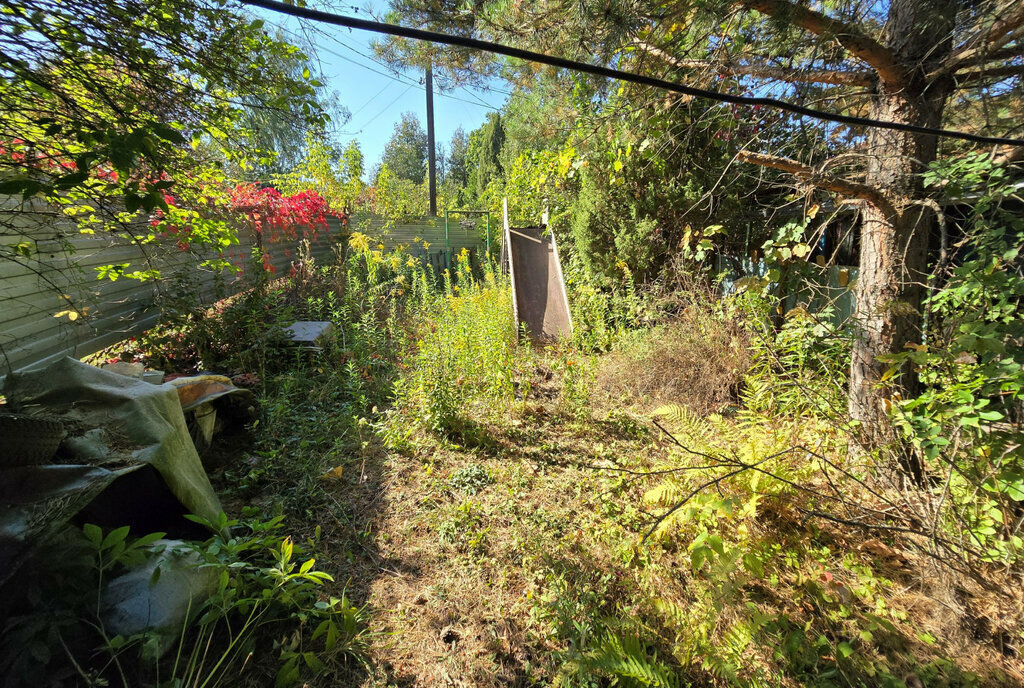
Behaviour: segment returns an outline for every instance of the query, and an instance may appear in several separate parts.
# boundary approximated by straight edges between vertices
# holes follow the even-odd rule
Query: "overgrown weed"
[[[815,686],[904,685],[1013,685],[1021,668],[993,644],[970,636],[975,611],[951,619],[934,581],[930,554],[874,513],[891,513],[872,482],[874,456],[856,451],[833,403],[845,380],[838,371],[846,341],[842,331],[798,312],[785,321],[781,332],[757,328],[769,323],[764,301],[749,294],[678,313],[679,319],[698,318],[705,340],[678,329],[683,345],[705,357],[734,357],[735,349],[720,344],[724,331],[742,353],[748,338],[760,336],[751,366],[716,362],[699,382],[671,390],[680,404],[651,424],[648,391],[595,397],[581,372],[615,358],[620,369],[638,377],[644,373],[618,358],[643,346],[655,356],[668,324],[632,337],[618,333],[616,351],[602,359],[567,346],[534,352],[533,377],[517,382],[515,414],[496,414],[464,397],[460,416],[487,430],[489,450],[428,429],[389,459],[401,479],[392,487],[392,518],[383,527],[395,552],[408,552],[417,572],[410,580],[375,584],[373,596],[389,609],[379,620],[384,629],[401,630],[401,657],[390,676],[442,681],[447,667],[472,685],[548,683],[562,685],[810,685]],[[452,488],[472,475],[492,475],[494,483],[472,494]],[[442,642],[444,663],[433,665],[414,648]],[[707,414],[710,399],[729,416]],[[424,594],[423,589],[444,589],[443,598]],[[728,394],[704,395],[702,385]]]
[[[413,353],[408,360],[406,373],[396,384],[394,405],[383,428],[388,446],[401,447],[419,428],[455,440],[478,441],[478,426],[470,417],[485,420],[510,412],[515,404],[516,382],[528,368],[528,356],[519,344],[516,329],[511,317],[511,298],[509,290],[489,268],[480,280],[474,280],[467,263],[460,263],[458,283],[452,284],[447,272],[443,295],[420,315],[415,324]]]
[[[311,679],[353,674],[353,668],[365,662],[370,639],[364,609],[355,607],[343,590],[335,597],[324,593],[323,586],[333,578],[319,569],[304,547],[283,533],[282,518],[263,520],[250,508],[242,520],[230,520],[223,514],[213,524],[191,516],[211,529],[211,538],[204,542],[166,541],[160,532],[133,538],[127,526],[106,532],[91,524],[69,529],[59,551],[41,551],[46,565],[41,576],[23,574],[13,580],[24,600],[9,600],[5,606],[9,615],[0,644],[0,664],[5,670],[5,685],[46,685],[219,686],[242,683],[287,686]],[[172,580],[161,593],[172,595],[151,611],[165,626],[119,633],[112,629],[138,626],[138,599],[108,599],[108,581],[143,564],[152,568],[148,587],[157,588],[162,578]],[[194,592],[186,610],[177,617],[175,591],[184,585]],[[315,538],[303,544],[311,550],[320,547]]]
[[[750,364],[749,335],[740,322],[715,312],[712,306],[692,305],[668,323],[621,338],[611,354],[601,361],[596,384],[607,393],[630,403],[643,400],[679,400],[700,413],[715,412],[737,402],[745,374]]]
[[[372,628],[395,636],[369,649],[376,663],[367,686],[410,680],[436,685],[457,677],[470,685],[807,685],[811,686],[1012,684],[1024,675],[1018,659],[1021,599],[984,590],[995,570],[974,569],[975,580],[934,564],[936,539],[922,536],[906,497],[875,481],[877,456],[853,450],[842,408],[847,335],[825,318],[796,310],[775,330],[764,295],[747,291],[721,301],[708,291],[667,304],[643,299],[629,283],[606,304],[596,289],[585,301],[592,317],[575,342],[538,351],[517,343],[506,283],[492,272],[474,276],[463,262],[437,282],[404,253],[386,254],[355,238],[343,268],[314,269],[282,300],[293,310],[337,323],[337,335],[318,352],[294,358],[285,372],[268,375],[256,451],[228,475],[233,497],[322,526],[331,550],[328,561],[354,575],[353,594],[373,604]],[[676,404],[652,423],[649,403],[660,398]]]

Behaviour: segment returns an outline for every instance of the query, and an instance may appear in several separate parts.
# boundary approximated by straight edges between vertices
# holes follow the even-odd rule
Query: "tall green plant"
[[[511,316],[511,295],[507,285],[486,266],[482,281],[473,279],[468,263],[468,255],[464,254],[459,259],[455,281],[447,271],[444,276],[444,292],[424,314],[419,326],[415,352],[410,371],[399,384],[397,390],[397,410],[390,419],[389,437],[393,440],[407,435],[417,425],[442,434],[459,432],[469,404],[483,404],[489,412],[507,409],[514,401],[515,379],[522,364],[516,329]]]
[[[912,365],[920,379],[921,392],[907,399],[894,398],[893,416],[904,437],[920,455],[923,469],[953,498],[954,508],[943,515],[950,529],[965,536],[965,544],[989,559],[1016,559],[1024,545],[1018,533],[1024,488],[1024,322],[1020,315],[1024,300],[1024,219],[1013,206],[1020,201],[1009,169],[993,164],[989,157],[978,154],[933,165],[925,179],[952,196],[974,195],[964,235],[941,259],[927,305],[930,320],[924,341],[886,359],[891,365],[884,378],[895,383]]]

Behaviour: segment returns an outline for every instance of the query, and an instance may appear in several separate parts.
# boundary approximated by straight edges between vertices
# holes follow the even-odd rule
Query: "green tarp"
[[[171,384],[155,385],[94,367],[68,357],[43,370],[8,376],[3,391],[9,403],[28,415],[40,414],[61,420],[69,431],[56,465],[29,466],[9,465],[0,467],[0,560],[7,560],[25,545],[39,541],[58,529],[118,477],[148,464],[154,468],[187,512],[215,521],[221,507],[188,432],[177,389]]]

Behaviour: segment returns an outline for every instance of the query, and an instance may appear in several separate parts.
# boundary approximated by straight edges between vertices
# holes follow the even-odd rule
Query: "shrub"
[[[788,312],[780,329],[774,332],[765,318],[752,318],[747,321],[752,333],[750,341],[750,369],[744,378],[745,388],[742,396],[746,408],[757,413],[826,418],[841,417],[846,411],[846,385],[851,343],[849,332],[831,323],[832,311],[828,307],[813,315],[801,307]]]
[[[973,192],[978,194],[964,228],[965,236],[954,248],[958,254],[937,269],[949,271],[942,289],[934,289],[926,304],[931,321],[924,342],[890,358],[892,366],[884,378],[898,379],[912,368],[920,378],[919,395],[892,404],[895,423],[917,459],[922,478],[936,484],[940,502],[951,506],[935,517],[969,552],[984,559],[1010,561],[1019,558],[1024,542],[1019,534],[1024,494],[1024,322],[1020,316],[1024,295],[1024,220],[1014,205],[1020,201],[1015,186],[1004,168],[996,167],[984,156],[979,155],[934,165],[926,177],[931,185],[948,185],[944,192],[950,194]]]
[[[282,533],[282,519],[260,520],[251,509],[242,521],[229,520],[222,514],[217,523],[202,522],[217,533],[207,541],[181,545],[194,553],[195,566],[213,572],[208,576],[217,582],[214,592],[189,610],[187,622],[177,638],[150,630],[128,637],[110,635],[105,628],[101,608],[105,583],[123,571],[139,565],[163,551],[162,532],[130,539],[128,526],[104,533],[97,526],[86,524],[80,533],[59,545],[60,555],[51,560],[34,560],[20,578],[29,607],[13,609],[0,644],[0,664],[10,685],[38,685],[42,679],[77,675],[83,685],[191,685],[216,686],[235,681],[242,667],[255,674],[263,670],[277,673],[276,686],[292,685],[306,677],[331,674],[349,660],[362,661],[368,637],[363,610],[354,607],[343,593],[339,599],[324,594],[323,585],[333,579],[315,568],[315,560],[303,556],[303,549]],[[274,646],[277,664],[268,668],[260,658],[269,654]],[[157,660],[158,652],[170,639],[178,647]],[[161,572],[158,564],[150,580],[155,585]],[[45,564],[38,573],[32,568]]]

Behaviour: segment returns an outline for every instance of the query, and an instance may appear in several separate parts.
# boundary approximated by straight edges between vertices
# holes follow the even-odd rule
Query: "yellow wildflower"
[[[350,236],[349,243],[354,250],[361,251],[367,251],[369,248],[369,240],[367,236],[360,232],[356,231]]]

